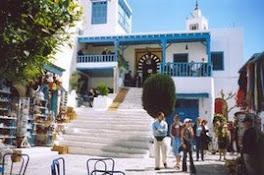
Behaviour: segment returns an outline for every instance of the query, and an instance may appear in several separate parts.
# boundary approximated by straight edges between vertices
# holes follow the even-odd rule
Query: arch
[[[146,79],[148,77],[152,74],[159,72],[160,68],[160,62],[161,62],[160,58],[156,55],[150,52],[141,57],[138,62],[137,67],[137,71],[138,75],[143,81],[143,83]]]

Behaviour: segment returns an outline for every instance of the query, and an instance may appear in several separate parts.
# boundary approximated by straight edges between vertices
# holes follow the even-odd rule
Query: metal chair
[[[51,168],[51,175],[65,175],[65,162],[64,158],[60,157],[58,158],[57,158],[52,161]]]
[[[111,171],[97,170],[93,170],[91,173],[91,175],[125,175],[125,173],[121,171]]]
[[[86,163],[88,175],[90,175],[94,172],[95,175],[97,173],[95,172],[104,171],[105,173],[108,172],[113,172],[114,170],[115,165],[115,161],[111,158],[91,158],[89,159],[88,159]],[[93,170],[91,171],[90,172],[90,167],[93,166]]]
[[[30,159],[28,155],[26,154],[20,154],[6,153],[5,155],[4,153],[2,164],[2,175],[25,175],[29,160]],[[11,163],[10,168],[8,165],[10,161]],[[15,160],[13,159],[17,159],[17,161]]]

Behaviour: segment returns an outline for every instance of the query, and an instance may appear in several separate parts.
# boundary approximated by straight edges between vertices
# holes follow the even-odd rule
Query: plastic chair
[[[121,171],[111,171],[97,170],[93,170],[91,173],[91,175],[125,175],[125,173]]]
[[[115,161],[111,158],[92,158],[88,159],[86,163],[88,175],[91,175],[93,171],[95,173],[100,171],[109,172],[113,172],[114,170],[115,165]],[[90,168],[93,164],[93,169],[94,170],[90,171]]]
[[[51,175],[63,175],[67,174],[65,172],[65,162],[64,158],[60,157],[58,158],[57,158],[52,161],[51,168]]]
[[[4,153],[2,164],[2,175],[25,175],[28,164],[30,158],[29,157],[27,154],[20,154],[6,153],[5,155]],[[18,159],[17,160],[17,162],[12,160],[14,158]],[[8,166],[9,162],[11,162],[11,166],[10,167]]]

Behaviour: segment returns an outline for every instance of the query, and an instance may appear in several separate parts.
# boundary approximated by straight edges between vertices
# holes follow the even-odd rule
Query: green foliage
[[[162,74],[155,74],[150,77],[144,82],[142,100],[144,109],[148,112],[148,114],[154,118],[155,118],[158,113],[158,112],[162,111],[165,115],[167,117],[173,113],[174,109],[176,100],[175,91],[175,86],[173,81],[170,76]]]
[[[60,46],[66,44],[70,37],[69,29],[74,25],[75,21],[79,20],[81,16],[82,10],[74,0],[41,0],[27,1],[29,0],[9,1],[5,0],[0,2],[1,9],[0,10],[0,19],[1,23],[0,28],[0,51],[1,55],[0,64],[1,66],[0,71],[0,75],[8,79],[8,80],[23,83],[27,83],[32,81],[43,72],[43,63],[48,63],[50,59],[53,59],[56,52]]]
[[[101,94],[99,95],[106,96],[107,96],[109,92],[107,85],[104,83],[99,83],[96,88],[99,92]]]
[[[78,90],[79,86],[79,79],[81,78],[80,74],[79,74],[76,72],[72,74],[70,78],[70,82],[69,80],[70,84],[72,90],[73,89]]]

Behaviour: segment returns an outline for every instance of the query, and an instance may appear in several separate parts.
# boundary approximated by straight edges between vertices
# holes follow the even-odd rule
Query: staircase
[[[90,108],[77,108],[76,111],[78,115],[78,119],[69,124],[65,134],[63,136],[63,140],[60,141],[60,145],[69,146],[69,153],[76,154],[85,154],[93,156],[113,157],[134,158],[140,158],[149,157],[149,148],[151,137],[151,128],[152,118],[142,109],[141,100],[142,89],[138,88],[130,88],[123,101],[116,110],[96,111]]]
[[[126,95],[129,89],[125,88],[122,88],[118,94],[116,96],[112,103],[109,107],[108,110],[117,110],[120,104],[123,102]]]

